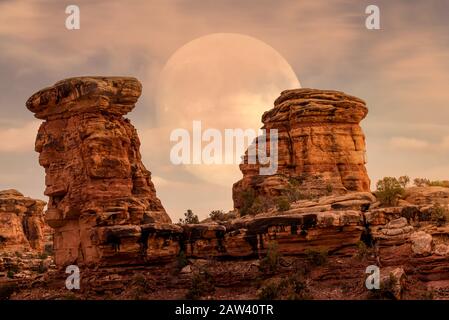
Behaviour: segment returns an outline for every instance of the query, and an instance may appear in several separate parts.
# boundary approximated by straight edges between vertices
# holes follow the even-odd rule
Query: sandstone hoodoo
[[[366,116],[368,111],[363,100],[338,91],[310,89],[284,90],[274,103],[274,107],[262,115],[263,129],[269,130],[278,129],[278,168],[276,174],[270,175],[259,175],[260,164],[248,164],[246,153],[244,162],[240,166],[244,178],[233,185],[233,193],[234,207],[242,213],[254,213],[265,210],[270,201],[274,202],[278,197],[287,197],[290,202],[315,196],[320,196],[332,194],[342,194],[354,191],[370,191],[370,182],[365,166],[365,138],[359,123]]]
[[[28,109],[34,113],[36,118],[46,120],[41,125],[36,139],[35,150],[40,153],[39,162],[46,172],[45,193],[49,198],[46,220],[55,231],[54,238],[55,261],[60,265],[75,263],[97,263],[107,259],[109,252],[106,248],[122,246],[124,250],[139,253],[146,244],[139,246],[138,241],[141,237],[140,225],[159,223],[164,224],[172,223],[156,194],[150,172],[143,166],[139,149],[140,142],[135,129],[127,118],[122,117],[132,110],[141,93],[142,86],[137,79],[129,77],[79,77],[61,81],[32,95],[26,103]],[[134,238],[135,241],[124,241],[116,235],[121,232],[126,233],[125,239]],[[132,243],[131,247],[127,247],[128,242]]]

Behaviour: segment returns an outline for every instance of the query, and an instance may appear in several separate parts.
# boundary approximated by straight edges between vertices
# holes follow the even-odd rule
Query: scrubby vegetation
[[[449,181],[447,180],[434,180],[432,181],[426,178],[415,178],[414,181],[414,185],[418,187],[433,186],[437,186],[449,188]]]
[[[260,270],[264,273],[273,273],[277,271],[279,264],[281,256],[278,249],[278,244],[275,242],[271,242],[268,246],[266,255],[260,262]]]
[[[409,177],[405,175],[406,176],[400,176],[398,179],[398,181],[402,188],[406,188],[409,183],[410,183],[410,179]]]
[[[357,252],[356,257],[361,260],[365,259],[368,255],[369,254],[369,250],[366,244],[362,241],[358,241],[357,244]]]
[[[393,177],[384,177],[383,179],[378,181],[376,185],[377,189],[375,193],[378,200],[384,205],[396,205],[400,197],[404,194],[405,190],[399,181],[399,180]],[[404,177],[400,177],[400,179]],[[404,184],[404,180],[403,181]]]
[[[319,248],[321,249],[307,249],[305,252],[307,259],[308,262],[312,265],[316,266],[320,266],[326,264],[328,260],[328,250],[324,248]]]
[[[288,198],[286,197],[280,197],[278,198],[277,199],[277,209],[280,211],[286,211],[290,209],[290,202]]]
[[[444,207],[438,204],[434,204],[430,210],[430,217],[431,221],[435,223],[437,226],[441,226],[445,224],[449,221],[449,211],[447,207]]]
[[[179,224],[199,224],[199,219],[197,215],[193,213],[191,209],[188,209],[187,212],[184,213],[185,219],[179,219]]]
[[[303,275],[297,273],[287,277],[279,279],[271,279],[264,285],[259,289],[258,297],[262,300],[273,300],[278,299],[297,300],[312,299],[305,279]]]
[[[192,279],[191,284],[185,298],[193,300],[198,299],[203,296],[207,294],[213,293],[215,291],[215,287],[213,278],[207,269],[203,269],[194,275]]]

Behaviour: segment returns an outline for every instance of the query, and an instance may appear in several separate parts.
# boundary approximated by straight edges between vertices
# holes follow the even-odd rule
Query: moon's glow
[[[188,43],[176,51],[167,62],[161,73],[156,100],[160,114],[158,120],[161,125],[173,129],[184,128],[192,132],[192,120],[201,120],[203,130],[214,127],[224,133],[225,128],[257,129],[261,127],[261,115],[271,108],[274,100],[282,90],[300,87],[300,83],[287,61],[275,50],[264,42],[245,35],[226,33],[219,33],[201,37]],[[188,171],[207,182],[223,185],[227,185],[231,189],[232,183],[241,178],[237,163],[233,165],[185,165]]]

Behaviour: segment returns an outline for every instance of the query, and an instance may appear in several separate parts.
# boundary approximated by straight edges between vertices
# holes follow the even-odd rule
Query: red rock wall
[[[45,226],[43,210],[46,202],[34,199],[28,197],[24,197],[21,193],[15,190],[5,190],[0,192],[0,252],[10,252],[39,251],[43,251],[45,243],[44,237],[46,226]]]

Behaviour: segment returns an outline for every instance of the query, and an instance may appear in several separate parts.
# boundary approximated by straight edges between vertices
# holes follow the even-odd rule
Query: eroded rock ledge
[[[141,92],[141,84],[134,78],[81,77],[62,81],[33,95],[27,103],[28,108],[45,121],[41,126],[36,141],[36,151],[40,153],[39,161],[46,171],[46,194],[50,197],[45,219],[55,231],[54,247],[57,265],[75,264],[108,267],[124,267],[160,264],[168,265],[182,254],[194,260],[209,259],[229,260],[240,258],[256,259],[265,255],[270,243],[277,242],[279,253],[288,256],[305,256],[309,250],[324,250],[337,259],[343,270],[341,259],[350,259],[361,242],[373,253],[370,262],[403,277],[410,275],[424,281],[449,281],[449,259],[449,224],[435,225],[432,215],[435,203],[448,207],[449,189],[440,187],[410,188],[397,207],[382,207],[369,190],[369,180],[364,165],[364,136],[358,124],[368,113],[363,101],[340,92],[306,89],[284,91],[275,103],[275,107],[263,115],[264,128],[276,128],[280,131],[279,174],[271,176],[258,176],[258,166],[242,165],[243,179],[234,185],[234,202],[237,210],[241,209],[243,192],[251,188],[256,196],[268,198],[282,196],[285,190],[308,194],[291,200],[288,210],[281,211],[274,207],[254,215],[249,214],[233,220],[182,226],[173,224],[156,195],[150,173],[141,162],[138,137],[135,128],[122,116],[132,110]],[[327,274],[322,276],[332,280],[335,275]],[[358,282],[365,274],[354,276]]]

